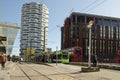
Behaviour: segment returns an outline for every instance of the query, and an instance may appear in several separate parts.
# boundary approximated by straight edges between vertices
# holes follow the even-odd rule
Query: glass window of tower
[[[104,25],[106,26],[110,26],[110,20],[108,19],[104,19]]]
[[[72,20],[73,24],[75,24],[75,15],[73,15]]]
[[[80,23],[85,23],[85,16],[77,16],[77,22]]]
[[[119,24],[116,20],[112,20],[112,25],[113,27],[117,27]]]
[[[100,25],[104,24],[103,23],[102,19],[100,18],[95,18],[95,24]]]

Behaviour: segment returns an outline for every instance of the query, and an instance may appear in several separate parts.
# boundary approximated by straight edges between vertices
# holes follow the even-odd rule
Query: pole
[[[89,54],[88,63],[88,67],[91,67],[91,28],[89,28]]]
[[[32,50],[31,52],[32,47],[31,49],[32,45],[32,40],[30,40],[30,53],[29,58],[30,60],[28,61],[31,61],[31,56],[32,52],[31,54]]]
[[[47,27],[44,27],[44,52],[45,50],[45,28]]]
[[[89,51],[88,64],[89,69],[91,66],[91,29],[94,22],[95,21],[91,20],[90,19],[89,24],[87,27],[89,28]]]
[[[58,54],[58,46],[56,46],[56,66],[57,66]]]

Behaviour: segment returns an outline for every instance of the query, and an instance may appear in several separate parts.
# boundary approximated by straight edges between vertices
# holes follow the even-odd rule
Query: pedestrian
[[[1,66],[3,70],[5,68],[5,64],[7,59],[4,53],[1,54],[0,62],[1,60]]]
[[[93,55],[93,67],[96,67],[97,65],[97,59],[96,55]]]

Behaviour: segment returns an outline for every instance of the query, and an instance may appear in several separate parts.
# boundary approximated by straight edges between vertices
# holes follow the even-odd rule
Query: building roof
[[[0,21],[0,27],[3,26],[1,27],[6,27],[13,28],[20,29],[20,28],[17,23],[13,23],[2,21]]]
[[[73,15],[82,15],[89,16],[93,17],[91,16],[101,18],[105,18],[108,19],[106,18],[110,19],[114,19],[118,20],[119,19],[120,21],[120,18],[114,17],[105,16],[92,14],[83,13],[77,12],[72,12],[69,17],[71,17]]]

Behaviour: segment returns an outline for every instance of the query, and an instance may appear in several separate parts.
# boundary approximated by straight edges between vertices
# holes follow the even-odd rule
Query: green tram
[[[61,63],[68,64],[70,61],[71,52],[62,52],[61,59]]]
[[[77,62],[82,62],[82,48],[80,47],[71,47],[73,48],[69,48],[62,50],[61,58],[61,62],[64,63]]]

